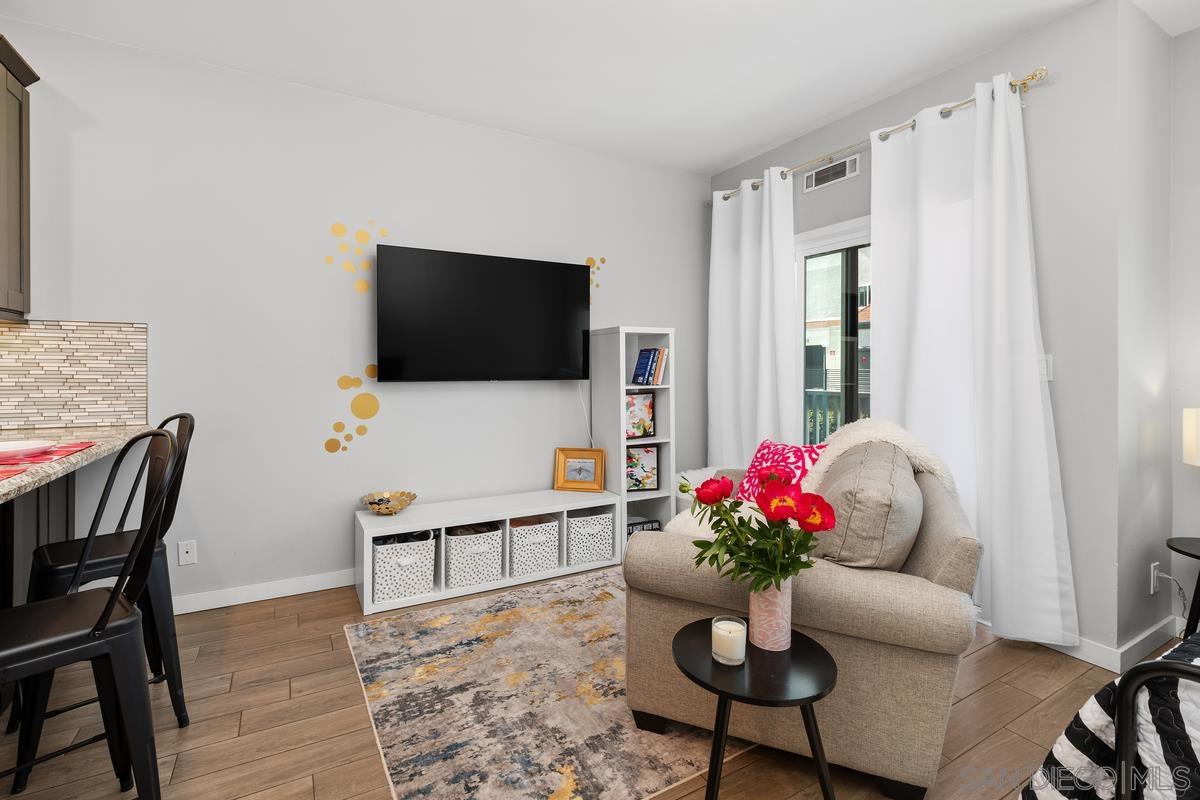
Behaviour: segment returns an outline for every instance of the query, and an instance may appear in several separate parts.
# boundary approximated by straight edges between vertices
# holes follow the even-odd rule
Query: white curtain
[[[784,176],[782,168],[767,169],[757,189],[750,180],[742,181],[740,192],[726,200],[724,192],[714,192],[709,289],[708,400],[708,463],[725,467],[744,467],[763,438],[796,443],[802,442],[802,355],[797,338],[803,326],[803,306],[796,303],[803,295],[795,265],[793,219],[793,180]]]
[[[872,254],[873,260],[872,415],[898,422],[926,441],[947,462],[984,549],[977,598],[995,633],[1006,637],[1061,644],[1078,644],[1078,626],[1055,433],[1048,389],[1039,372],[1039,358],[1043,351],[1036,286],[1021,98],[1010,90],[1008,74],[977,85],[974,105],[942,117],[940,106],[924,110],[916,118],[916,127],[880,140],[878,131],[872,133]]]

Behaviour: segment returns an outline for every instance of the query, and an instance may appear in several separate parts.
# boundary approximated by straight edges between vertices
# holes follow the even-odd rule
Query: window
[[[804,268],[804,384],[805,442],[811,444],[822,442],[841,425],[870,415],[871,248],[869,242],[869,222],[865,218],[797,236],[797,268]]]

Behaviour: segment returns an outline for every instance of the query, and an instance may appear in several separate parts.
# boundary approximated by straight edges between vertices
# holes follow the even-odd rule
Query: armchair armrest
[[[968,595],[913,575],[879,570],[853,568],[817,559],[813,567],[801,573],[793,581],[793,624],[919,650],[954,655],[962,654],[974,639],[976,609]],[[693,565],[695,550],[689,535],[666,531],[635,534],[630,541],[623,566],[626,584],[638,590],[746,613],[748,608],[748,585],[721,578],[712,567]]]

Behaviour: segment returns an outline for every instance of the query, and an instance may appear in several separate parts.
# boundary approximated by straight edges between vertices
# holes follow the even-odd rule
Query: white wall
[[[587,432],[575,383],[379,384],[380,411],[343,454],[324,452],[335,420],[356,426],[337,377],[358,374],[374,359],[372,293],[358,294],[351,276],[324,261],[336,252],[331,223],[391,232],[385,242],[569,262],[605,257],[594,293],[593,324],[675,325],[678,333],[678,466],[699,466],[705,450],[706,178],[330,93],[8,21],[4,32],[43,77],[32,89],[34,317],[144,321],[150,324],[150,401],[154,420],[181,409],[195,413],[198,429],[172,539],[197,538],[200,564],[172,570],[177,595],[350,569],[352,562],[351,513],[366,490],[407,488],[430,500],[547,488],[556,446],[587,446]],[[93,483],[103,468],[85,469],[83,484]],[[80,495],[81,513],[93,502],[85,486]]]
[[[1045,63],[1052,76],[1030,93],[1024,113],[1043,332],[1047,351],[1055,355],[1054,378],[1050,388],[1054,408],[1082,636],[1107,648],[1117,645],[1117,472],[1113,465],[1117,425],[1117,271],[1116,196],[1111,168],[1117,139],[1112,123],[1116,107],[1113,88],[1116,75],[1116,0],[1102,0],[965,63],[712,178],[713,189],[733,187],[743,177],[760,175],[766,166],[792,166],[865,138],[870,130],[903,122],[920,109],[969,96],[975,84],[1005,70],[1019,75]],[[796,193],[797,231],[807,230],[869,213],[870,159],[867,153],[859,177],[807,195]]]
[[[1172,449],[1169,384],[1170,332],[1167,313],[1170,303],[1169,227],[1170,171],[1163,168],[1171,148],[1171,37],[1129,0],[1120,0],[1117,7],[1117,44],[1116,123],[1118,138],[1114,157],[1100,164],[1112,165],[1117,182],[1113,187],[1117,198],[1117,316],[1118,403],[1116,456],[1118,481],[1117,642],[1126,642],[1170,615],[1173,593],[1165,583],[1157,597],[1149,597],[1149,563],[1170,563],[1164,541],[1170,536]]]
[[[1172,379],[1171,426],[1173,486],[1173,536],[1200,537],[1200,468],[1183,464],[1181,448],[1181,408],[1200,407],[1200,357],[1196,354],[1200,336],[1200,226],[1200,155],[1195,143],[1200,126],[1200,28],[1175,38],[1173,52],[1173,138],[1171,165],[1171,349]],[[1197,561],[1174,555],[1171,566],[1172,573],[1181,579],[1191,600],[1197,572]]]

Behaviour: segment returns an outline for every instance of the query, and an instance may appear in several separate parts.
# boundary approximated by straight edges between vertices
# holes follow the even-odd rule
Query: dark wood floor
[[[178,730],[162,685],[153,687],[159,760],[165,799],[183,800],[387,800],[391,795],[342,627],[363,618],[353,589],[345,588],[178,616],[191,726]],[[996,639],[982,629],[961,667],[938,783],[928,797],[940,800],[998,800],[1012,794],[1019,776],[1030,774],[1076,709],[1113,674],[1037,645]],[[760,800],[816,800],[821,795],[809,762],[802,758],[760,746],[729,760],[720,796]],[[134,797],[117,791],[103,743],[36,767],[24,797],[28,800],[104,800]],[[44,749],[54,749],[100,732],[98,712],[93,705],[47,720]],[[90,670],[62,671],[54,689],[53,706],[92,695]],[[833,770],[839,800],[882,797],[873,785],[850,772]],[[659,800],[700,800],[705,778],[699,776],[659,794]],[[0,738],[0,763],[14,763],[15,735]]]

